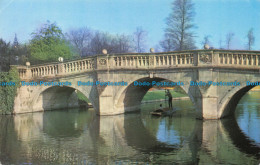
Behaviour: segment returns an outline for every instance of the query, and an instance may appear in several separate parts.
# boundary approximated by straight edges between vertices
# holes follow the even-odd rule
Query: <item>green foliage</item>
[[[15,97],[17,92],[17,87],[19,87],[20,81],[18,72],[16,68],[11,68],[9,72],[0,72],[0,82],[14,82],[15,84],[15,86],[0,86],[0,114],[11,114],[13,110],[14,102]]]
[[[31,52],[30,60],[32,63],[39,62],[44,62],[57,61],[58,57],[62,57],[65,59],[71,59],[72,55],[71,50],[69,45],[64,38],[61,29],[54,23],[50,24],[48,21],[38,32],[32,33],[33,36],[31,41],[30,42],[30,54]]]
[[[10,50],[10,43],[5,42],[4,40],[0,38],[0,67],[2,70],[3,71],[8,71],[9,69],[10,60],[11,56],[9,55],[11,55]]]
[[[79,100],[86,103],[90,103],[89,99],[81,92],[79,91],[77,91],[77,95]]]
[[[176,86],[174,89],[175,92],[182,94],[187,95],[187,94],[180,86]]]

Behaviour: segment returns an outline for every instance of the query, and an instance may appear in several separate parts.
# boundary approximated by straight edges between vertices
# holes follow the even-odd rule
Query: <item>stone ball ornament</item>
[[[27,61],[26,64],[27,68],[28,67],[30,66],[30,62]]]
[[[63,62],[63,57],[59,57],[58,60],[59,62]]]
[[[106,49],[103,49],[102,52],[103,54],[107,54],[108,53]]]
[[[205,44],[204,47],[204,49],[209,49],[211,47],[207,44]]]

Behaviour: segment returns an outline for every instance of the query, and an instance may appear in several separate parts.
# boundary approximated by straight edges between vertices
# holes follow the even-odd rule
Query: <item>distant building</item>
[[[13,45],[11,45],[15,48],[18,48],[19,44],[16,33],[15,35],[15,39],[14,37]]]

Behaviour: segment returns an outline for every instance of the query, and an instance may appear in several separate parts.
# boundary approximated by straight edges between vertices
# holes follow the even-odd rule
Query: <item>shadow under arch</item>
[[[256,142],[252,140],[247,136],[246,136],[240,128],[235,118],[231,118],[233,119],[225,119],[221,120],[222,123],[224,127],[227,131],[233,143],[241,152],[255,156],[256,158],[260,158],[260,147],[256,145]]]
[[[250,90],[256,86],[254,85],[244,85],[239,88],[235,88],[229,92],[226,96],[221,99],[225,101],[223,103],[220,107],[220,118],[229,117],[234,117],[234,113],[239,102],[244,95]]]
[[[148,91],[149,89],[153,87],[152,82],[154,82],[154,81],[159,83],[163,81],[166,81],[172,83],[176,83],[177,85],[177,82],[172,81],[172,80],[160,77],[152,77],[154,78],[146,77],[142,77],[144,78],[137,79],[130,82],[129,85],[120,90],[116,97],[115,102],[115,107],[118,109],[123,109],[125,113],[126,112],[130,112],[140,110],[140,106],[143,98]],[[189,90],[188,88],[182,87],[184,86],[178,84],[178,86],[182,88],[186,93],[189,97],[192,102],[194,107],[195,107],[195,105],[193,97],[187,90]],[[142,83],[142,85],[136,84],[134,83],[137,82]],[[172,87],[170,86],[163,86],[166,87]],[[150,83],[150,85],[146,85],[149,83]]]
[[[78,89],[75,88],[70,86],[51,86],[49,87],[43,88],[42,91],[35,95],[32,103],[33,105],[33,110],[39,111],[54,110],[70,108],[79,108],[80,106],[77,94],[76,92],[77,90],[84,94],[87,97],[83,92]]]
[[[164,143],[157,140],[157,138],[152,135],[144,126],[142,121],[140,117],[136,117],[136,114],[127,114],[129,115],[125,115],[125,122],[124,126],[125,132],[125,138],[128,145],[133,147],[138,150],[144,152],[160,152],[165,153],[177,150],[181,147],[178,145],[173,145],[169,146],[169,145]]]
[[[190,125],[191,129],[191,131],[189,135],[184,139],[186,139],[184,144],[182,144],[178,142],[171,144],[164,142],[159,141],[156,136],[155,136],[145,127],[140,115],[136,116],[136,114],[126,114],[125,117],[124,122],[125,138],[128,145],[131,146],[137,150],[148,153],[155,152],[167,153],[168,152],[182,152],[183,148],[184,147],[188,148],[191,151],[192,155],[192,159],[196,159],[196,155],[198,154],[199,148],[201,144],[200,144],[202,140],[201,134],[203,129],[202,121],[193,119],[192,121],[194,121],[194,125]],[[175,131],[178,131],[178,128],[174,128]],[[180,136],[181,132],[180,134],[179,131],[177,136]],[[181,128],[181,125],[177,126]]]

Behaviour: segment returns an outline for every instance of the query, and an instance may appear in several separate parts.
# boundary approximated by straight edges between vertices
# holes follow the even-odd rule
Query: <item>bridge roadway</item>
[[[154,81],[159,82],[179,82],[183,83],[182,87],[189,96],[195,107],[197,114],[197,118],[210,119],[217,119],[232,115],[240,98],[249,90],[256,85],[248,86],[245,82],[259,82],[260,78],[260,51],[219,50],[193,50],[186,51],[155,53],[142,53],[138,54],[134,53],[124,54],[105,54],[93,56],[78,60],[40,65],[30,66],[17,66],[21,80],[28,82],[32,81],[37,82],[70,82],[72,85],[54,86],[22,86],[18,89],[18,93],[15,100],[14,113],[20,113],[40,111],[55,109],[77,107],[78,106],[75,90],[81,91],[91,102],[98,115],[114,115],[139,110],[142,98],[152,86],[135,86],[134,81],[150,83]],[[127,85],[119,86],[108,86],[92,85],[87,86],[77,85],[78,81],[85,82],[120,82],[124,81]],[[229,82],[234,84],[232,85],[218,86],[213,84],[190,86],[191,81],[197,83],[209,82],[209,81],[222,83]]]

